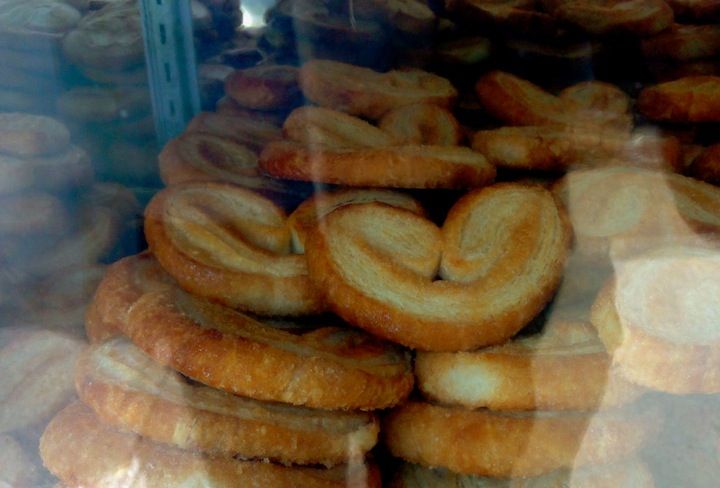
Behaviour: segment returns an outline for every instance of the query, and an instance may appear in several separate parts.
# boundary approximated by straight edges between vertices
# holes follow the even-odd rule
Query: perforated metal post
[[[201,110],[194,45],[190,0],[139,0],[142,20],[149,85],[153,104],[155,123],[158,139],[161,145],[182,132],[191,118]]]

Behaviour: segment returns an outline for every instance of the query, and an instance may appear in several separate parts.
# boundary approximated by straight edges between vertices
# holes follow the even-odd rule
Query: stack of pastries
[[[493,65],[471,80],[474,120],[459,112],[460,87],[442,74],[403,66],[381,72],[324,58],[296,66],[269,63],[230,74],[216,113],[201,113],[159,155],[160,174],[165,186],[145,209],[145,234],[150,250],[109,266],[85,318],[90,345],[75,366],[78,400],[50,421],[40,450],[46,467],[67,486],[379,486],[381,480],[393,487],[557,486],[668,487],[667,464],[675,466],[685,486],[699,486],[718,470],[716,420],[704,433],[690,412],[712,412],[720,392],[718,235],[720,231],[720,189],[698,178],[696,158],[720,142],[711,129],[720,119],[717,76],[690,77],[631,89],[600,80],[555,87]],[[478,18],[490,26],[519,25],[561,33],[552,48],[571,37],[656,36],[673,24],[673,10],[663,0],[600,2],[466,2],[448,2],[446,14]],[[678,429],[711,453],[672,455],[657,442],[673,442]],[[688,471],[700,458],[708,472],[698,477]]]

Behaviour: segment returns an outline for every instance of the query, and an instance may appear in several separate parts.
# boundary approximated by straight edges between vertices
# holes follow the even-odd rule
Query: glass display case
[[[720,475],[720,62],[720,1],[705,0],[0,0],[0,487],[434,487],[713,487]]]

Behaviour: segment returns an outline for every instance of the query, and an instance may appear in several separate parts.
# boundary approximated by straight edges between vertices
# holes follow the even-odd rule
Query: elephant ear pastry
[[[465,350],[502,342],[516,333],[538,313],[551,297],[560,280],[570,238],[570,228],[563,212],[550,192],[542,188],[516,184],[504,184],[473,192],[462,198],[451,210],[442,229],[426,219],[407,210],[376,203],[339,208],[322,220],[322,230],[307,240],[306,250],[311,277],[324,291],[332,309],[350,323],[389,340],[417,349],[442,351]]]

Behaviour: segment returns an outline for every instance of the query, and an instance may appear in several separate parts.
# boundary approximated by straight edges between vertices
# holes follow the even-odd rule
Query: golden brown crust
[[[261,65],[255,67],[235,71],[225,79],[225,93],[241,106],[246,108],[258,110],[269,110],[284,109],[298,101],[300,93],[298,82],[298,68],[292,66],[276,65]]]
[[[595,413],[577,413],[537,412],[500,414],[487,410],[468,410],[416,402],[410,402],[390,413],[383,425],[385,441],[393,455],[424,466],[443,467],[460,474],[499,477],[521,477],[536,476],[556,469],[617,462],[633,453],[644,444],[653,433],[659,420],[647,411],[640,413],[624,410]]]
[[[393,478],[389,488],[564,488],[655,488],[653,477],[647,465],[639,459],[612,464],[557,470],[536,477],[504,479],[455,474],[445,469],[432,469],[409,463],[402,463]]]
[[[591,319],[598,331],[600,337],[623,375],[630,380],[649,388],[677,394],[720,392],[720,338],[715,318],[719,312],[716,299],[703,300],[705,296],[712,297],[717,290],[716,278],[720,263],[716,250],[675,246],[647,253],[619,266],[614,281],[608,282],[598,296],[592,310]]]
[[[486,407],[495,410],[592,410],[620,405],[636,399],[643,390],[623,379],[611,366],[611,359],[591,324],[580,321],[551,320],[540,334],[516,338],[503,345],[464,353],[417,353],[415,371],[419,388],[430,399],[445,404],[458,405],[472,409]]]
[[[376,443],[379,427],[377,419],[372,414],[334,412],[260,402],[230,394],[198,384],[190,384],[173,370],[160,366],[125,339],[118,338],[89,348],[83,353],[76,366],[75,380],[79,398],[94,410],[101,420],[122,430],[134,432],[154,441],[219,456],[268,459],[286,464],[320,464],[331,466],[363,458]]]
[[[176,289],[145,294],[133,307],[123,330],[137,345],[157,361],[174,368],[193,379],[226,391],[261,400],[276,401],[317,408],[370,410],[395,405],[406,397],[412,387],[413,379],[407,357],[404,353],[388,344],[352,330],[324,327],[299,334],[293,334],[273,327],[227,308],[186,295]]]
[[[645,116],[653,120],[680,122],[703,122],[720,121],[720,76],[691,76],[645,88],[639,94],[637,105],[640,112]]]
[[[385,190],[347,189],[328,193],[318,192],[298,206],[288,218],[288,224],[292,233],[293,249],[304,254],[305,243],[312,232],[316,231],[319,220],[334,210],[346,205],[373,202],[379,202],[406,209],[419,215],[425,215],[425,211],[417,200],[410,196],[402,193]]]
[[[697,157],[693,159],[689,167],[688,171],[691,176],[716,185],[720,184],[720,143],[704,149]]]
[[[190,133],[194,132],[211,134],[230,138],[257,151],[261,150],[267,143],[281,138],[281,131],[279,127],[268,122],[240,116],[204,112],[195,116],[188,124],[186,132]]]
[[[596,110],[610,114],[616,114],[620,116],[624,114],[629,114],[631,101],[629,96],[622,90],[618,87],[612,84],[595,80],[591,80],[583,82],[577,83],[562,90],[558,95],[559,98],[567,103],[572,103],[589,110]]]
[[[593,96],[582,96],[572,93],[559,98],[528,81],[502,71],[493,71],[482,76],[475,85],[475,91],[482,105],[492,116],[512,125],[564,125],[575,126],[579,125],[595,127],[599,125],[604,125],[621,128],[627,128],[630,122],[626,110],[620,113],[616,111],[617,104],[602,104]],[[581,87],[576,90],[587,89]],[[593,90],[599,90],[596,86]]]
[[[79,403],[74,403],[58,414],[46,428],[40,443],[40,452],[46,467],[64,483],[70,486],[90,486],[100,488],[110,488],[120,485],[141,485],[149,488],[171,486],[198,486],[217,488],[230,486],[249,487],[285,488],[291,486],[314,488],[340,488],[367,479],[365,487],[380,487],[378,474],[373,466],[358,465],[342,466],[330,470],[304,467],[293,468],[260,461],[242,461],[229,458],[206,457],[195,453],[153,443],[136,435],[118,432],[100,423],[91,410]]]
[[[343,207],[329,214],[323,221],[324,231],[315,234],[306,242],[308,263],[312,279],[324,290],[333,310],[350,323],[380,336],[413,348],[441,351],[466,350],[501,342],[513,335],[543,308],[559,283],[570,237],[569,225],[563,212],[549,192],[541,188],[516,184],[503,184],[472,192],[457,202],[446,219],[442,231],[429,221],[408,211],[376,203]]]
[[[575,167],[592,167],[618,165],[678,172],[681,168],[679,141],[671,137],[660,137],[652,133],[645,133],[638,131],[632,135],[623,131],[576,128],[569,126],[532,126],[528,127],[506,127],[475,132],[472,142],[473,149],[484,155],[492,165],[508,168],[557,171]]]
[[[647,36],[663,31],[673,23],[673,11],[664,0],[544,0],[543,3],[551,14],[580,27],[589,33],[602,35],[621,32],[637,36]]]
[[[196,183],[172,186],[156,194],[146,209],[145,232],[151,250],[165,269],[188,291],[220,302],[232,307],[267,315],[297,315],[308,314],[323,311],[324,305],[319,293],[309,280],[304,256],[290,253],[290,231],[286,223],[285,213],[271,201],[246,189],[225,183]]]
[[[448,107],[452,104],[457,96],[457,92],[447,79],[421,70],[393,71],[381,73],[369,69],[338,62],[325,60],[312,60],[302,66],[300,72],[300,84],[304,94],[311,101],[321,106],[372,119],[378,119],[392,109],[411,104],[425,103]]]
[[[121,327],[117,324],[125,322],[130,308],[144,293],[172,285],[174,281],[163,269],[150,253],[146,252],[140,254],[124,258],[109,266],[95,293],[94,298],[88,309],[85,319],[85,328],[88,338],[91,343],[101,342],[110,337],[120,334]]]
[[[571,172],[557,183],[553,190],[562,200],[568,210],[575,234],[577,252],[587,259],[606,260],[612,246],[619,252],[633,252],[657,245],[663,242],[695,238],[700,239],[717,234],[720,229],[720,190],[708,184],[678,174],[662,173],[630,168],[613,167]]]
[[[66,334],[27,326],[19,328],[13,327],[3,328],[0,332],[0,368],[3,372],[0,383],[0,433],[15,431],[45,421],[69,401],[73,396],[72,368],[85,343]]]
[[[378,125],[382,130],[394,136],[399,144],[444,146],[455,146],[460,143],[463,135],[458,121],[448,109],[434,105],[426,104],[418,104],[401,107],[390,111],[381,118]]]
[[[323,107],[306,106],[295,109],[288,117],[283,125],[283,130],[285,137],[308,146],[318,145],[340,148],[376,148],[397,145],[398,141],[389,134],[382,130],[357,117]]]
[[[486,185],[495,178],[495,169],[485,161],[484,157],[464,147],[418,146],[402,146],[361,149],[326,147],[310,147],[291,141],[281,141],[268,144],[260,155],[260,166],[263,171],[275,177],[295,180],[319,182],[355,186],[402,188],[469,188]]]
[[[686,61],[717,56],[720,52],[720,25],[686,25],[676,24],[670,28],[656,36],[643,40],[641,46],[644,55],[649,58],[659,58],[680,61]]]
[[[69,146],[70,140],[70,134],[67,128],[58,120],[44,116],[19,113],[1,113],[0,118],[0,151],[17,156],[41,156],[61,152]]]
[[[159,155],[159,169],[161,178],[166,185],[193,182],[208,182],[215,181],[231,183],[259,191],[282,192],[284,188],[281,183],[261,175],[258,170],[256,152],[230,138],[210,134],[189,132],[169,141]]]

